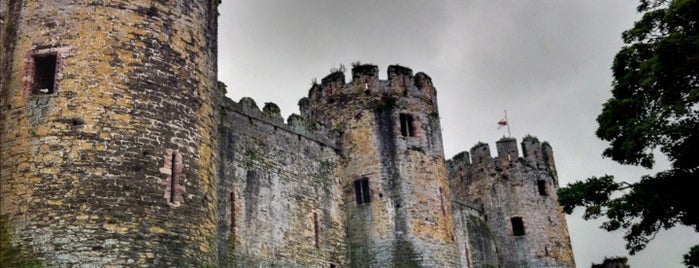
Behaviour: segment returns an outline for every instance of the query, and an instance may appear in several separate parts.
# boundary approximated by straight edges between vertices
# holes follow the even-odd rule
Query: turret
[[[523,156],[529,164],[538,168],[544,166],[544,157],[541,143],[539,141],[536,137],[528,136],[523,139],[522,144],[522,148]]]
[[[476,164],[483,164],[491,162],[492,159],[490,151],[488,144],[484,143],[479,143],[477,144],[471,148],[470,152],[471,158],[472,159],[471,163]]]
[[[76,0],[72,1],[2,1],[2,16],[0,59],[2,65],[0,99],[0,189],[2,198],[0,212],[6,216],[13,231],[12,243],[21,245],[48,267],[90,266],[147,267],[191,267],[216,262],[215,236],[216,216],[214,208],[217,163],[216,110],[219,94],[216,81],[216,1],[177,0],[173,1],[128,0],[98,1]]]
[[[512,138],[503,138],[496,142],[496,144],[498,155],[498,160],[500,163],[505,165],[517,160],[519,156],[518,155],[517,144],[516,139]]]
[[[345,84],[343,72],[334,72],[322,79],[320,85],[315,85],[311,88],[308,101],[300,101],[302,113],[343,133],[340,144],[342,154],[345,159],[343,185],[348,191],[346,196],[350,263],[357,267],[377,266],[388,267],[456,267],[459,263],[457,249],[455,245],[450,203],[451,199],[443,153],[434,89],[428,76],[423,74],[413,75],[409,68],[395,65],[388,68],[388,80],[379,80],[378,67],[373,65],[357,65],[352,68],[352,80]]]

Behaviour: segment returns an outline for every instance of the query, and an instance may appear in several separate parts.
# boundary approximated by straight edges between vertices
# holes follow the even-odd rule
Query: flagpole
[[[511,138],[510,126],[510,122],[508,118],[507,117],[507,112],[505,108],[504,112],[505,116],[505,120],[508,132],[508,137]]]

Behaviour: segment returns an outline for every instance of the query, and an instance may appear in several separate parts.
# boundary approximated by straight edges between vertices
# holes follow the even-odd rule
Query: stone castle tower
[[[449,161],[450,176],[461,223],[469,233],[461,235],[471,242],[465,250],[472,251],[470,262],[475,266],[499,264],[504,267],[575,267],[565,218],[557,201],[558,180],[555,167],[552,149],[548,143],[540,143],[535,137],[527,136],[521,144],[523,156],[519,156],[517,142],[512,138],[503,138],[496,143],[497,157],[491,157],[488,145],[484,143],[479,143],[471,149],[470,153],[462,152]],[[497,254],[493,254],[493,245],[488,243],[480,243],[482,233],[488,233],[494,243]],[[481,224],[489,226],[487,231],[479,230]]]
[[[254,100],[245,97],[237,102],[225,98],[216,83],[216,1],[177,0],[173,1],[51,1],[10,0],[0,4],[1,71],[0,76],[0,214],[9,221],[13,245],[20,245],[47,266],[187,267],[574,267],[565,221],[556,200],[557,179],[550,146],[526,137],[523,143],[524,157],[519,157],[514,139],[498,141],[498,157],[491,158],[487,145],[478,145],[469,153],[461,153],[447,163],[444,157],[435,86],[428,75],[395,65],[388,67],[388,80],[379,79],[377,65],[355,65],[349,83],[341,71],[331,73],[310,89],[309,96],[299,102],[301,113],[284,120],[277,105],[268,102],[260,110]]]
[[[217,150],[216,73],[216,5],[211,1],[186,0],[166,1],[134,0],[98,1],[66,1],[2,0],[1,94],[0,175],[2,201],[0,209],[13,222],[17,241],[25,241],[38,257],[51,266],[66,266],[77,263],[122,266],[152,265],[174,267],[189,263],[209,263],[215,260],[214,248],[208,241],[216,237],[215,195],[217,160],[213,152]]]
[[[352,260],[360,267],[394,266],[399,267],[423,266],[430,267],[455,267],[458,263],[451,209],[449,205],[450,195],[441,137],[437,105],[436,92],[428,76],[420,72],[414,76],[411,69],[392,65],[388,69],[388,80],[379,80],[377,67],[372,65],[357,65],[352,70],[352,80],[346,84],[344,74],[340,72],[332,73],[311,89],[307,107],[301,106],[302,116],[329,126],[341,132],[340,138],[343,172],[342,184],[345,189],[353,189],[357,196],[348,195],[345,199],[349,246]]]

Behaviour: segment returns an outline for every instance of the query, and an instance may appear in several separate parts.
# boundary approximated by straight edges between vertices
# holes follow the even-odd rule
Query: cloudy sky
[[[622,45],[620,34],[640,16],[635,11],[637,1],[605,0],[566,1],[538,0],[370,1],[284,0],[225,0],[220,8],[219,35],[219,79],[228,85],[228,96],[236,101],[245,96],[253,97],[261,107],[265,101],[280,105],[284,117],[298,112],[297,101],[306,95],[314,78],[321,79],[333,68],[357,62],[378,64],[384,80],[387,65],[400,64],[430,74],[437,89],[447,158],[470,148],[479,141],[490,143],[493,152],[495,141],[507,133],[496,125],[507,109],[513,137],[520,139],[529,133],[550,142],[554,149],[561,185],[595,175],[612,174],[629,181],[651,171],[636,167],[621,166],[600,156],[606,144],[595,137],[596,118],[604,101],[610,97],[611,67],[612,58]],[[601,222],[582,221],[579,212],[567,218],[578,267],[590,267],[591,262],[601,262],[605,256],[627,256],[621,232],[607,233],[597,228]],[[630,258],[631,267],[681,267],[682,254],[699,241],[699,236],[688,228],[682,227],[660,233],[647,249]]]

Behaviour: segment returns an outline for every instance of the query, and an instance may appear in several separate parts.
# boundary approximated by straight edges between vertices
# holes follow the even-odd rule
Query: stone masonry
[[[216,79],[216,6],[213,2],[194,0],[160,1],[141,0],[107,1],[63,1],[3,0],[2,50],[0,58],[3,67],[0,111],[2,115],[0,176],[2,201],[0,208],[14,223],[17,242],[26,243],[47,266],[127,267],[140,266],[182,267],[194,263],[214,263],[216,259],[216,206],[218,123]],[[46,77],[45,70],[52,70],[54,79],[48,85],[37,77]],[[170,189],[175,189],[174,200],[170,200]]]
[[[398,65],[388,66],[388,79],[381,81],[377,65],[354,65],[348,82],[343,71],[332,72],[299,101],[300,112],[284,120],[277,105],[266,102],[261,109],[248,97],[236,102],[224,97],[216,82],[216,0],[173,0],[65,0],[59,1],[7,0],[0,3],[0,46],[0,213],[9,220],[13,244],[22,246],[48,267],[575,267],[565,220],[556,200],[557,178],[551,147],[530,136],[523,139],[521,157],[515,139],[505,138],[496,143],[498,155],[492,158],[487,144],[480,144],[448,161],[444,157],[436,91],[429,76]]]

